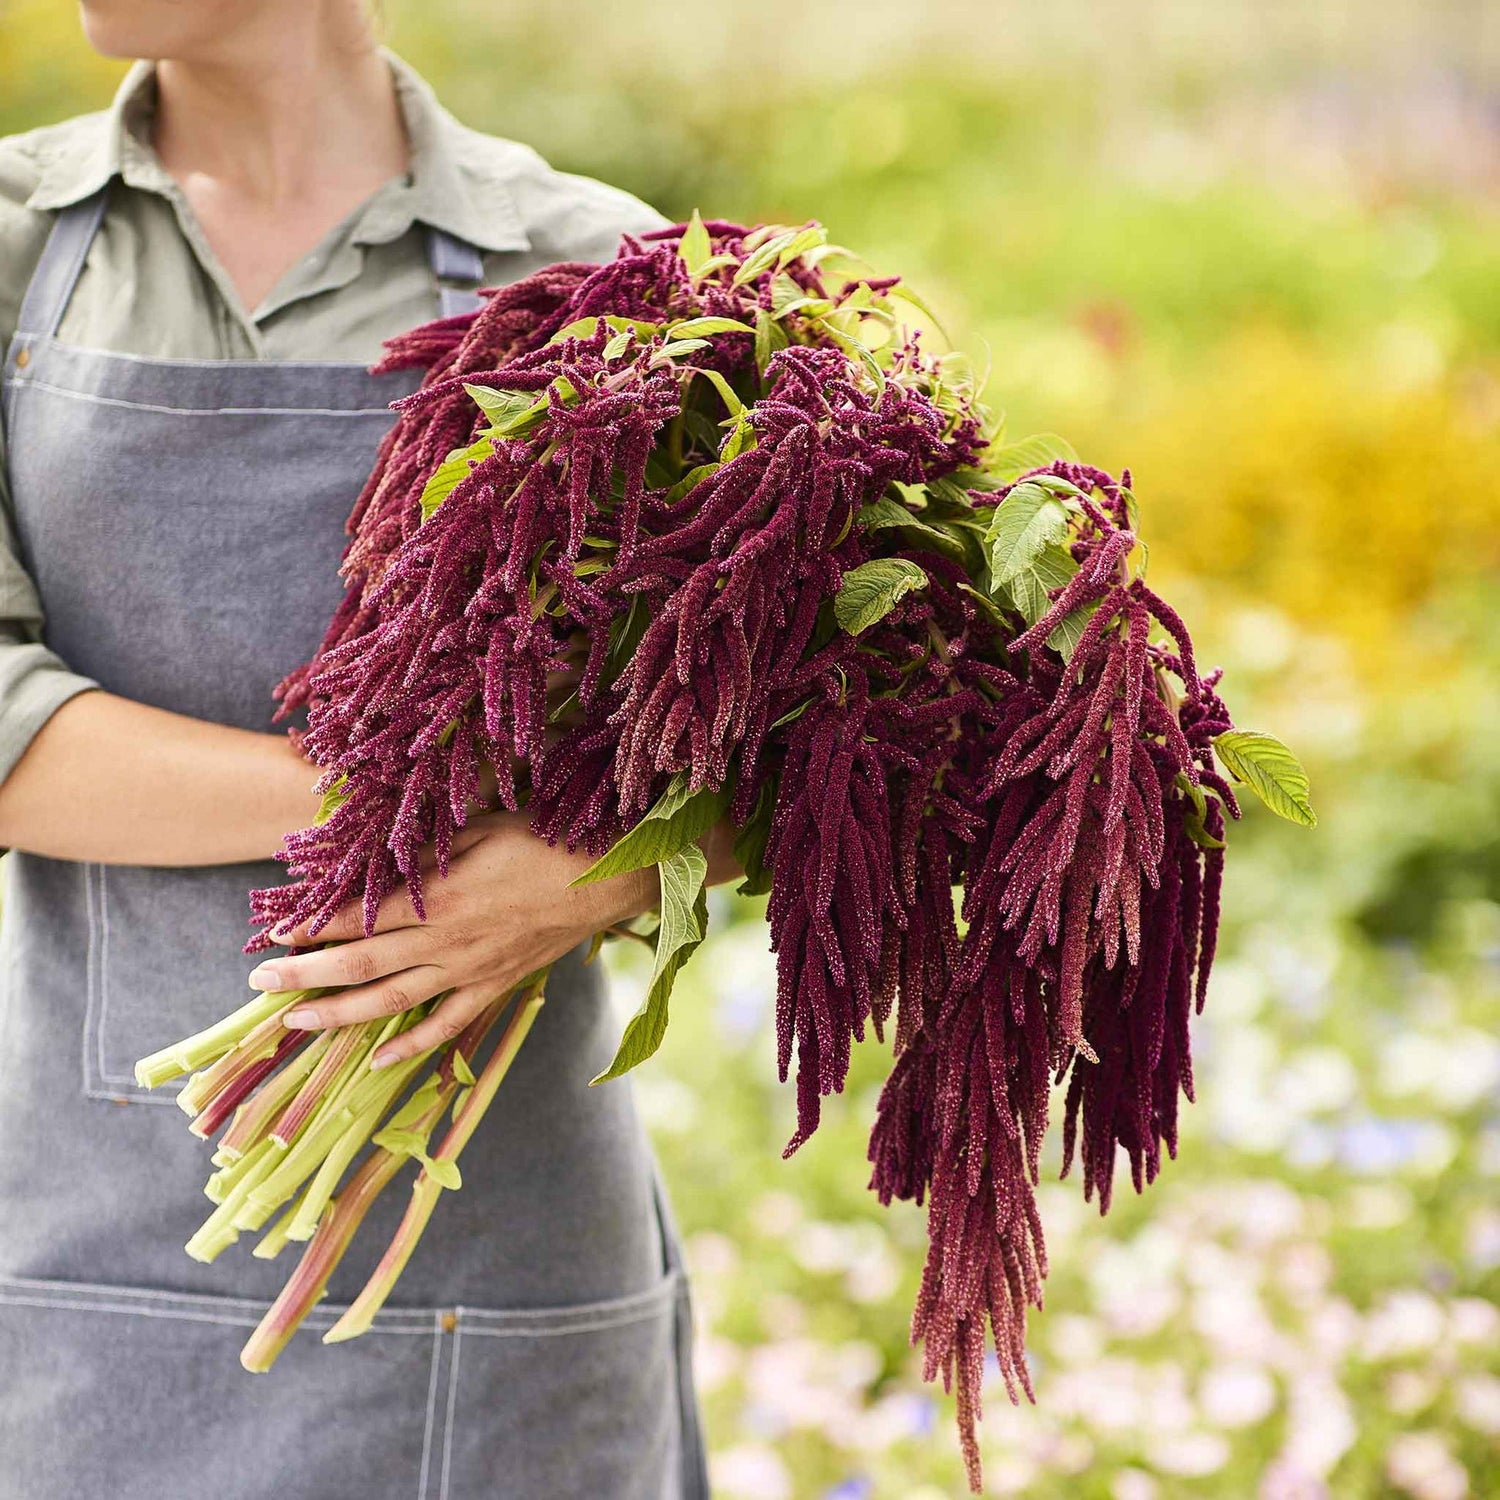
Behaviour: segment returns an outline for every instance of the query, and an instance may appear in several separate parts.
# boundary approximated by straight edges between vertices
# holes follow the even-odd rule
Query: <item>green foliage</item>
[[[1271,735],[1256,731],[1234,730],[1217,736],[1214,742],[1215,752],[1227,770],[1239,781],[1249,786],[1266,806],[1283,818],[1306,827],[1316,827],[1317,819],[1309,800],[1310,782],[1302,765],[1287,747]]]
[[[611,1065],[590,1081],[595,1084],[620,1076],[655,1054],[667,1030],[669,999],[679,970],[705,938],[708,920],[705,886],[707,863],[703,849],[691,843],[658,864],[661,891],[660,920],[656,936],[654,963],[640,1007],[627,1023]]]
[[[857,566],[844,574],[842,586],[834,598],[834,611],[839,626],[850,634],[858,634],[889,614],[903,596],[926,585],[928,577],[919,566],[905,559],[878,558]]]
[[[594,864],[571,883],[576,887],[667,861],[701,837],[725,815],[729,800],[728,790],[691,790],[686,772],[679,772],[655,805]]]

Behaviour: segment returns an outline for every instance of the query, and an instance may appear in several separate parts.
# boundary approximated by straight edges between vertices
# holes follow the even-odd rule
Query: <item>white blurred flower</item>
[[[729,1340],[707,1333],[700,1333],[695,1337],[693,1352],[693,1372],[695,1385],[704,1393],[717,1389],[735,1374],[741,1364],[742,1352],[738,1345]]]
[[[1062,1314],[1048,1320],[1046,1326],[1048,1351],[1058,1360],[1070,1364],[1087,1364],[1096,1361],[1104,1351],[1106,1339],[1102,1326],[1092,1318],[1078,1314]]]
[[[1358,1431],[1350,1402],[1335,1379],[1323,1370],[1310,1369],[1292,1379],[1286,1403],[1287,1432],[1281,1458],[1294,1470],[1324,1479],[1357,1439]]]
[[[1428,1033],[1403,1031],[1390,1038],[1381,1051],[1379,1076],[1382,1088],[1394,1096],[1424,1095],[1443,1108],[1460,1113],[1478,1102],[1500,1082],[1500,1041],[1477,1028],[1462,1028],[1440,1037]]]
[[[1304,1324],[1307,1346],[1325,1363],[1335,1363],[1357,1342],[1362,1330],[1362,1324],[1358,1313],[1345,1298],[1330,1298],[1308,1312]],[[1295,1358],[1299,1364],[1303,1361],[1299,1353]]]
[[[1329,1489],[1320,1477],[1299,1467],[1293,1462],[1283,1457],[1276,1460],[1265,1469],[1257,1495],[1259,1500],[1328,1500]]]
[[[850,1260],[849,1239],[844,1227],[821,1221],[811,1221],[801,1226],[794,1235],[791,1242],[793,1256],[803,1268],[816,1274],[840,1271],[846,1268]]]
[[[732,1240],[717,1231],[704,1230],[693,1234],[686,1243],[685,1253],[691,1275],[698,1280],[727,1277],[737,1269],[740,1259],[739,1250]]]
[[[1500,1341],[1500,1311],[1492,1302],[1476,1297],[1455,1298],[1448,1306],[1450,1335],[1458,1343],[1490,1344]]]
[[[1447,1322],[1441,1304],[1429,1294],[1413,1289],[1401,1289],[1388,1294],[1367,1316],[1360,1345],[1361,1352],[1366,1359],[1377,1361],[1401,1357],[1429,1349],[1441,1339]]]
[[[1454,1387],[1454,1401],[1460,1420],[1474,1430],[1491,1436],[1500,1434],[1500,1379],[1483,1372],[1458,1379]]]
[[[884,1395],[861,1410],[855,1417],[848,1448],[855,1453],[872,1453],[886,1450],[898,1442],[924,1434],[931,1426],[931,1398],[914,1392],[896,1391]]]
[[[1288,1110],[1304,1114],[1335,1111],[1355,1099],[1358,1081],[1355,1068],[1346,1054],[1331,1046],[1307,1047],[1292,1055],[1282,1066],[1275,1090],[1276,1096]]]
[[[752,1207],[748,1221],[757,1232],[772,1238],[780,1238],[789,1234],[800,1223],[803,1216],[803,1205],[798,1197],[788,1192],[773,1189],[760,1195]]]
[[[1180,1242],[1159,1226],[1151,1226],[1128,1242],[1108,1243],[1099,1250],[1088,1269],[1094,1306],[1102,1319],[1114,1333],[1126,1337],[1140,1337],[1158,1331],[1179,1308],[1181,1297],[1176,1275],[1181,1253]]]
[[[984,1485],[986,1494],[1012,1495],[1021,1494],[1031,1486],[1038,1474],[1038,1465],[1026,1455],[1014,1452],[1006,1452],[998,1454],[987,1454],[984,1460]]]
[[[1230,1444],[1222,1434],[1198,1430],[1151,1439],[1145,1446],[1146,1457],[1158,1470],[1184,1477],[1204,1477],[1222,1469],[1230,1457]]]
[[[1471,1267],[1478,1272],[1485,1273],[1500,1265],[1500,1211],[1487,1207],[1476,1210],[1468,1220],[1465,1236],[1465,1255]]]
[[[1431,1371],[1405,1368],[1391,1372],[1385,1383],[1386,1406],[1396,1415],[1407,1417],[1412,1416],[1430,1406],[1437,1396],[1440,1388],[1440,1377]]]
[[[805,1328],[807,1319],[805,1306],[796,1298],[784,1293],[771,1293],[763,1297],[760,1302],[761,1325],[771,1339],[790,1339],[798,1337]]]
[[[1452,1454],[1443,1436],[1433,1431],[1402,1433],[1393,1440],[1386,1456],[1386,1476],[1393,1486],[1420,1500],[1463,1500],[1469,1493],[1468,1473]]]
[[[659,1071],[644,1070],[635,1081],[635,1094],[640,1114],[650,1130],[665,1135],[686,1133],[697,1123],[699,1114],[699,1097],[696,1091],[681,1080],[675,1079]]]
[[[1143,1470],[1127,1467],[1116,1471],[1111,1484],[1111,1500],[1155,1500],[1159,1488],[1154,1478]]]
[[[1349,1188],[1343,1196],[1340,1215],[1342,1222],[1352,1228],[1376,1231],[1395,1227],[1408,1220],[1414,1211],[1414,1200],[1410,1191],[1398,1183],[1386,1182],[1356,1185]]]
[[[1252,1425],[1264,1419],[1276,1407],[1276,1385],[1265,1369],[1255,1364],[1232,1363],[1215,1366],[1206,1372],[1199,1384],[1198,1399],[1204,1418],[1219,1427],[1238,1428]]]
[[[711,1454],[710,1465],[713,1487],[716,1493],[742,1500],[790,1500],[793,1495],[792,1478],[785,1464],[775,1451],[767,1445],[745,1443]]]
[[[1290,1299],[1301,1306],[1317,1305],[1321,1300],[1333,1273],[1333,1257],[1323,1245],[1311,1242],[1301,1242],[1287,1246],[1278,1257],[1276,1263],[1277,1283]]]

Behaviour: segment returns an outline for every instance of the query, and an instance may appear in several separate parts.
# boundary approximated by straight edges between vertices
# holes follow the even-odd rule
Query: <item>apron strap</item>
[[[107,185],[87,197],[61,209],[58,213],[21,304],[16,329],[17,336],[48,338],[55,334],[104,213],[108,191]]]
[[[441,316],[445,318],[477,311],[483,302],[474,289],[484,280],[483,259],[477,248],[435,227],[427,226],[426,240],[429,265],[438,289]],[[466,282],[466,286],[453,286],[452,282]]]

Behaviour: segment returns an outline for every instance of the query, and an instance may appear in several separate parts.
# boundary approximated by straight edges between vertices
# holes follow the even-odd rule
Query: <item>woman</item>
[[[680,1497],[707,1493],[687,1359],[689,1313],[674,1236],[627,1086],[586,1087],[616,1040],[598,976],[573,950],[600,925],[645,908],[655,893],[639,876],[571,892],[581,860],[539,843],[515,817],[473,823],[421,926],[403,898],[387,902],[377,935],[323,953],[268,959],[251,977],[260,988],[355,985],[293,1018],[320,1027],[384,1013],[451,991],[432,1019],[391,1044],[392,1057],[432,1043],[540,963],[560,956],[543,1013],[440,1215],[370,1335],[331,1349],[304,1332],[262,1379],[241,1372],[236,1351],[290,1268],[233,1250],[212,1266],[190,1261],[181,1246],[209,1208],[198,1192],[207,1158],[167,1096],[134,1087],[132,1060],[220,1015],[243,985],[246,891],[283,876],[271,853],[315,812],[308,768],[269,723],[271,685],[313,651],[336,599],[340,527],[409,378],[365,373],[383,339],[554,260],[600,259],[660,217],[622,192],[552,171],[526,148],[464,130],[374,37],[361,0],[83,0],[89,40],[105,54],[159,59],[131,71],[110,111],[0,142],[0,339],[4,363],[4,540],[0,564],[0,842],[13,849],[4,900],[5,996],[0,1022],[0,1500],[398,1497]],[[328,1292],[337,1305],[361,1285],[403,1208],[399,1190],[378,1206]],[[358,938],[354,917],[328,935]]]

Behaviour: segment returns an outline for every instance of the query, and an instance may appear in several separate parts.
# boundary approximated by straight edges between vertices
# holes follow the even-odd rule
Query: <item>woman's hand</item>
[[[569,884],[593,862],[588,856],[548,845],[531,833],[524,814],[498,813],[475,817],[455,836],[448,877],[424,880],[425,923],[417,919],[404,887],[392,892],[380,906],[374,935],[365,937],[358,904],[346,908],[312,940],[302,928],[283,935],[292,944],[326,940],[334,944],[322,950],[265,961],[249,976],[252,985],[265,991],[349,986],[346,992],[297,1007],[285,1016],[286,1025],[310,1030],[340,1026],[395,1014],[451,990],[431,1014],[381,1048],[371,1060],[379,1068],[427,1050],[452,1037],[515,984],[601,930],[639,915],[659,900],[657,874],[650,868],[573,889]],[[710,881],[731,878],[730,830],[721,826],[705,837]]]

